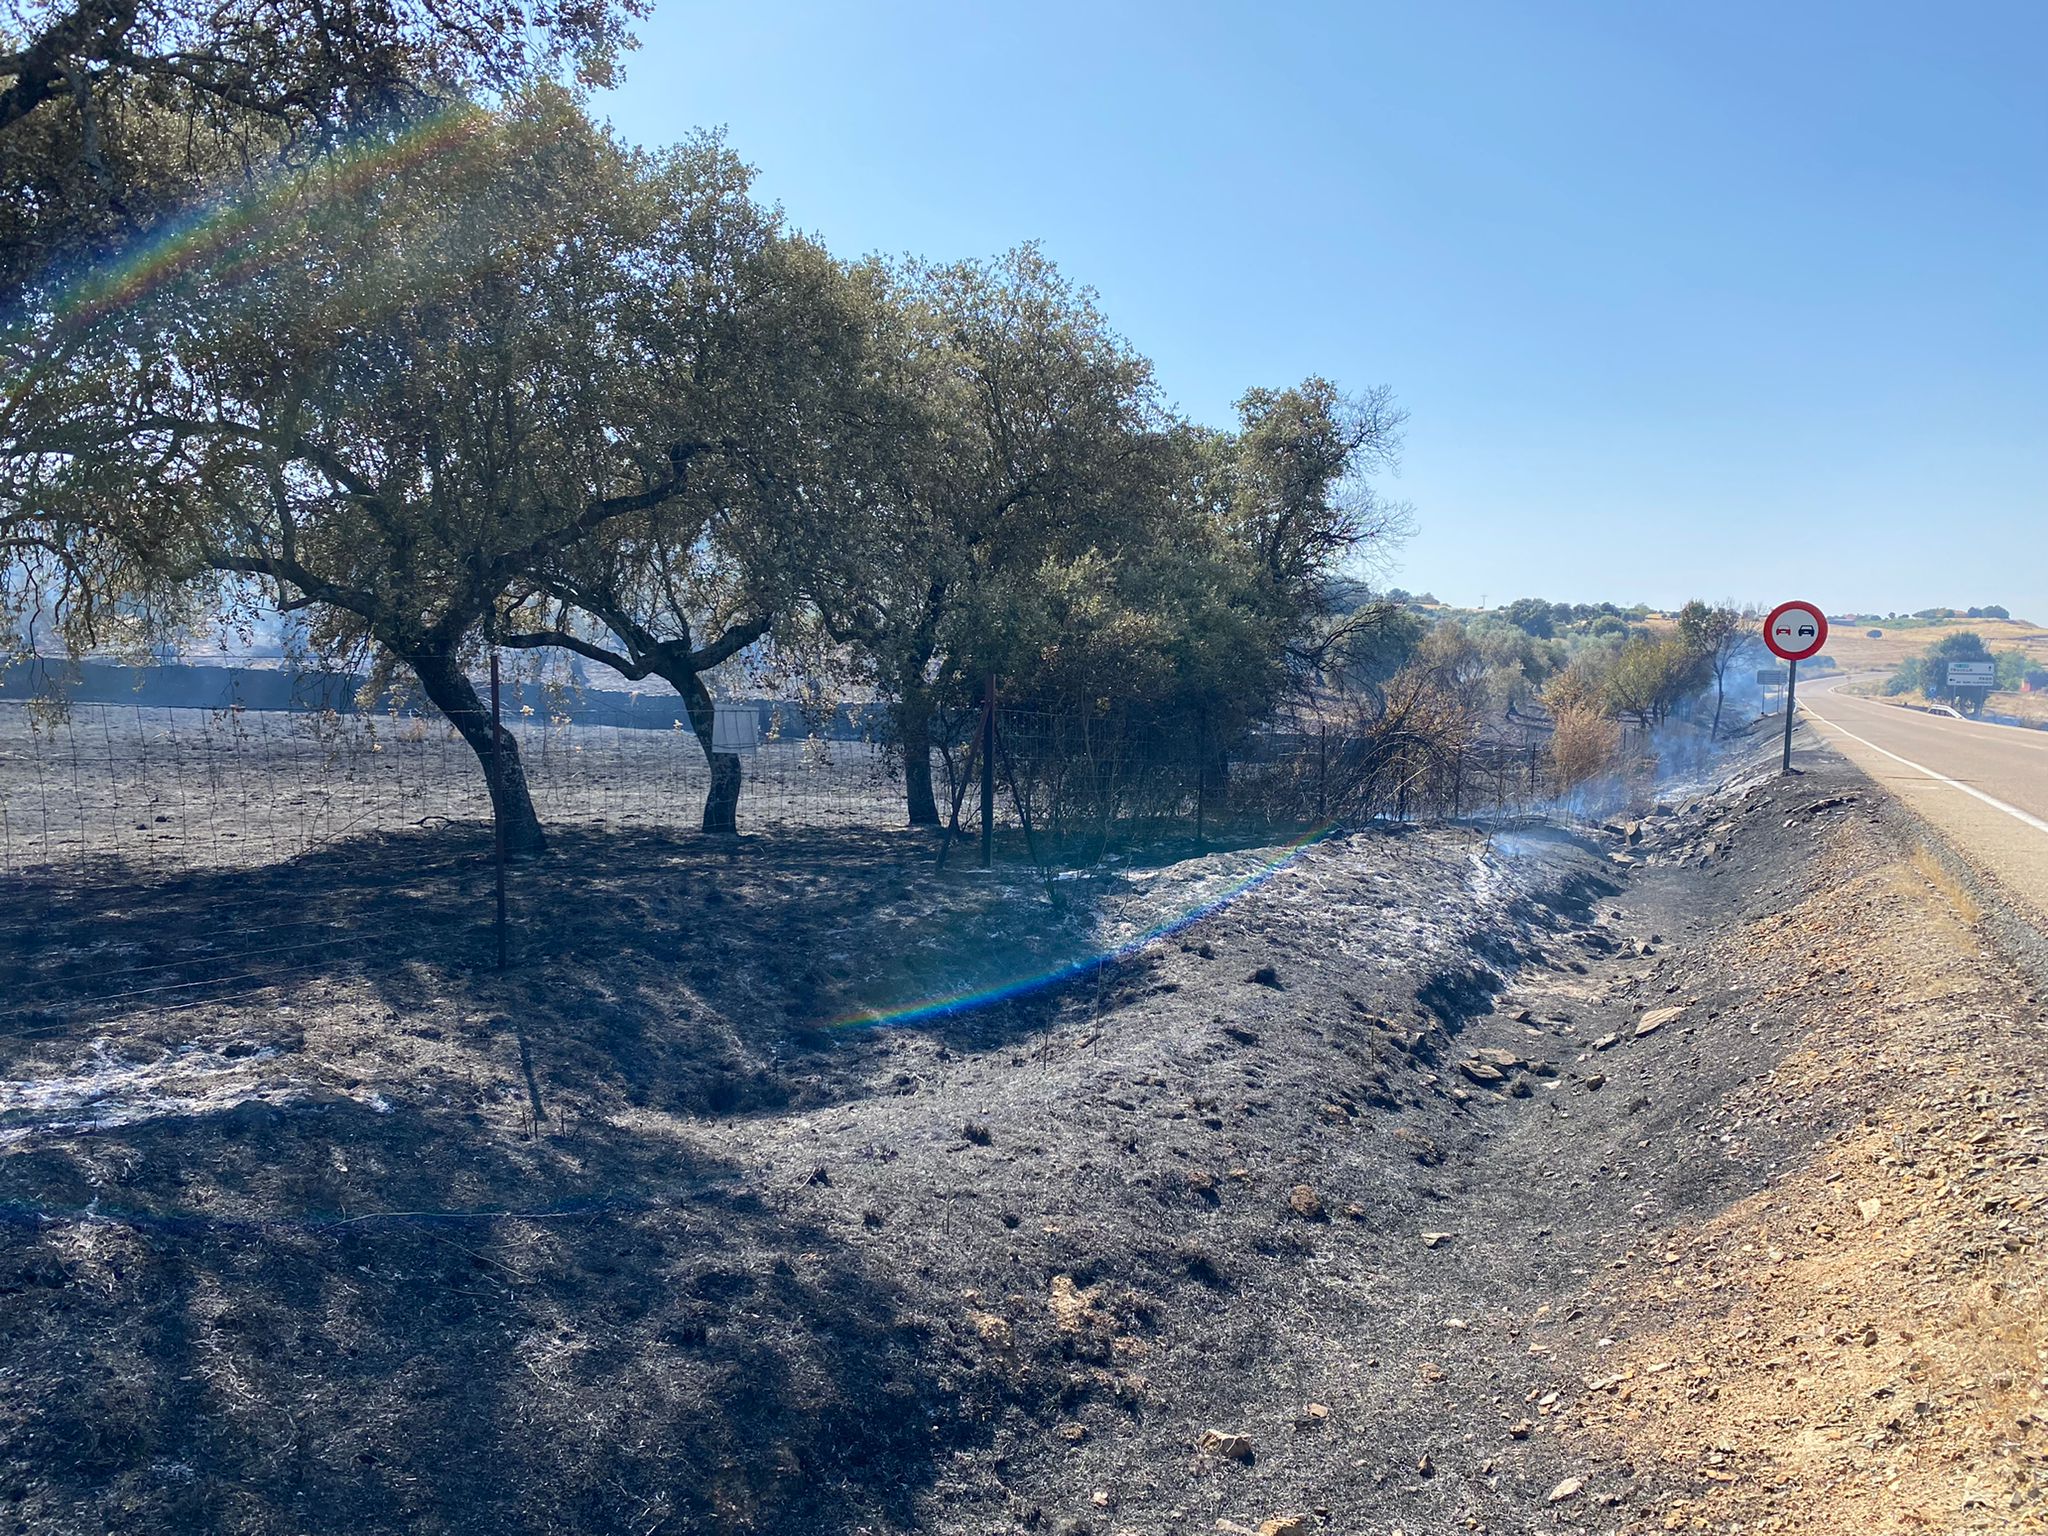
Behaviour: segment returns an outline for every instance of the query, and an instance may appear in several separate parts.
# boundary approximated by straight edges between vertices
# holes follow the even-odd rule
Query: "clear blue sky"
[[[1320,372],[1349,385],[1390,384],[1412,415],[1397,496],[1414,504],[1420,528],[1393,581],[1455,601],[1812,597],[1832,610],[2000,603],[2048,623],[2048,4],[1497,4],[1155,5],[719,4],[659,0],[623,87],[597,104],[629,139],[658,144],[715,124],[760,172],[759,191],[842,254],[988,255],[1036,238],[1156,363],[1167,394],[1193,418],[1225,424],[1240,390]]]

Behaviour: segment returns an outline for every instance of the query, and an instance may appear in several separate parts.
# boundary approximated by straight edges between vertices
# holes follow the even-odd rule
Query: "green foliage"
[[[150,642],[178,623],[246,619],[265,606],[303,617],[313,652],[405,667],[490,764],[497,755],[465,671],[488,641],[672,681],[709,742],[704,674],[774,632],[895,702],[910,764],[936,711],[971,706],[992,676],[1009,702],[1131,727],[1189,721],[1220,743],[1270,717],[1280,698],[1427,675],[1431,701],[1524,696],[1561,665],[1562,647],[1506,624],[1435,632],[1426,617],[1371,599],[1368,582],[1409,526],[1373,483],[1396,460],[1403,417],[1385,389],[1349,396],[1323,377],[1244,393],[1232,431],[1198,429],[1165,409],[1148,364],[1035,247],[989,262],[840,264],[751,199],[749,172],[713,137],[659,155],[628,151],[591,123],[568,88],[521,83],[536,60],[573,56],[601,75],[624,12],[599,6],[524,21],[513,0],[467,0],[427,15],[398,4],[364,23],[393,48],[380,89],[405,111],[369,114],[345,59],[300,116],[236,118],[234,143],[163,171],[163,199],[244,181],[164,263],[95,266],[61,292],[36,290],[6,330],[7,394],[0,401],[0,530],[10,541],[0,597],[27,612],[55,593],[73,643]],[[294,136],[343,121],[359,131],[346,151],[297,159]],[[467,20],[477,35],[445,40],[447,73],[420,72],[436,28]],[[506,88],[491,107],[435,104],[438,92],[467,83]],[[515,771],[491,782],[501,810],[524,795]]]
[[[491,745],[459,662],[499,602],[624,570],[641,580],[609,591],[650,605],[673,596],[684,610],[752,580],[729,574],[737,555],[794,548],[802,498],[785,492],[814,372],[831,358],[833,266],[748,199],[746,170],[714,139],[657,158],[631,154],[594,128],[562,91],[546,88],[494,112],[461,108],[435,124],[433,153],[413,156],[404,138],[373,139],[270,186],[236,242],[207,248],[141,292],[102,304],[89,285],[75,304],[40,318],[24,342],[63,360],[14,396],[14,486],[52,539],[120,550],[132,586],[179,582],[229,611],[256,601],[311,615],[314,648],[332,654],[369,646],[405,666],[488,760]],[[697,583],[700,559],[722,574]]]
[[[1547,639],[1554,637],[1556,620],[1552,604],[1539,598],[1520,598],[1509,604],[1505,612],[1506,620],[1533,637]]]
[[[1906,659],[1882,690],[1891,696],[1915,691],[1932,700],[1949,702],[1966,713],[1980,713],[1991,688],[1952,688],[1947,678],[1949,662],[1996,662],[1983,637],[1971,631],[1956,631],[1943,635],[1920,656]]]
[[[1727,606],[1715,606],[1696,599],[1687,602],[1679,613],[1678,630],[1681,641],[1712,675],[1717,698],[1711,731],[1718,736],[1724,706],[1728,669],[1745,653],[1762,650],[1757,637],[1757,615]]]
[[[411,162],[375,143],[281,181],[265,194],[260,234],[186,268],[134,301],[53,315],[43,334],[70,355],[22,413],[39,502],[115,535],[138,561],[160,570],[257,578],[280,606],[314,608],[316,638],[333,647],[370,639],[397,653],[463,636],[513,578],[600,529],[667,505],[728,500],[749,476],[749,457],[784,411],[789,377],[772,342],[795,323],[791,273],[805,264],[746,197],[747,172],[715,141],[701,141],[658,161],[631,156],[592,128],[559,92],[545,91],[498,115],[465,109],[437,125],[438,152]]]
[[[1648,728],[1662,723],[1679,702],[1700,690],[1712,675],[1709,659],[1691,648],[1681,635],[1654,636],[1638,633],[1626,641],[1605,676],[1605,698],[1610,714],[1633,718]]]
[[[1236,433],[1201,430],[1174,419],[1160,403],[1149,365],[1113,333],[1088,292],[1073,287],[1037,249],[1028,246],[992,263],[866,265],[856,271],[873,360],[843,451],[836,536],[821,543],[808,587],[825,627],[894,706],[898,733],[913,765],[933,713],[970,707],[993,676],[1008,704],[1125,722],[1192,721],[1207,739],[1223,740],[1269,712],[1288,681],[1361,659],[1370,623],[1335,618],[1360,590],[1354,573],[1404,533],[1405,513],[1378,501],[1366,479],[1396,452],[1400,417],[1383,391],[1352,401],[1318,378],[1293,389],[1248,391]]]
[[[639,0],[562,6],[513,0],[394,0],[374,5],[310,7],[226,0],[0,0],[0,313],[12,312],[41,283],[123,250],[196,202],[246,183],[280,159],[299,165],[346,135],[422,118],[470,92],[509,92],[570,67],[583,82],[607,82],[629,40],[624,24],[645,9]]]

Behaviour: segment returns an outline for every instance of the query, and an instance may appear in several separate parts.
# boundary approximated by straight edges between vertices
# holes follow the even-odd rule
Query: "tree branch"
[[[563,630],[542,630],[507,634],[493,631],[491,638],[494,643],[510,648],[521,649],[559,648],[570,651],[610,668],[628,679],[641,680],[654,671],[651,665],[635,661]]]
[[[762,616],[734,624],[716,641],[689,654],[689,661],[691,672],[703,672],[721,663],[761,638],[773,625],[772,617]]]

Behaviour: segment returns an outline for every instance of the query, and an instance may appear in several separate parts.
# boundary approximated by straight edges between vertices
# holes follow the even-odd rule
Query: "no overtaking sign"
[[[1781,659],[1795,663],[1817,654],[1824,647],[1828,634],[1827,619],[1814,604],[1790,601],[1775,608],[1768,617],[1765,627],[1765,641],[1769,649]]]
[[[1827,619],[1818,605],[1802,601],[1782,603],[1772,610],[1764,623],[1764,641],[1775,655],[1788,663],[1785,729],[1782,768],[1788,774],[1791,770],[1791,738],[1796,709],[1797,663],[1819,653],[1829,636]]]

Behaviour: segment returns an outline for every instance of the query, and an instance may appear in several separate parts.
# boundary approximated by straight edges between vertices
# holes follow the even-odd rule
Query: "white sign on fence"
[[[1947,685],[1951,688],[1993,688],[1996,681],[1996,667],[1994,662],[1949,662],[1947,668]]]
[[[1757,670],[1756,681],[1760,686],[1771,687],[1784,687],[1789,679],[1786,668]]]
[[[713,752],[719,754],[741,754],[754,752],[759,745],[759,716],[755,705],[747,702],[715,701],[714,708]]]

